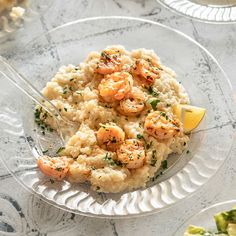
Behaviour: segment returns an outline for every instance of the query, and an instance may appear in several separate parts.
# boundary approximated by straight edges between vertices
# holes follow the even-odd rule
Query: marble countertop
[[[234,159],[236,152],[236,145],[234,144],[229,158],[216,176],[195,195],[170,209],[157,214],[140,218],[115,220],[90,218],[65,212],[51,206],[29,193],[15,181],[15,179],[0,165],[0,235],[34,235],[40,236],[53,235],[57,236],[64,235],[112,235],[116,236],[121,235],[144,235],[171,236],[175,231],[187,218],[201,209],[214,203],[231,199],[236,198],[236,188],[231,186],[236,186],[236,163]],[[43,16],[31,23],[26,23],[25,28],[10,36],[7,40],[3,40],[0,45],[0,54],[4,56],[8,50],[13,50],[15,45],[19,45],[48,30],[64,23],[80,18],[104,15],[122,15],[140,17],[153,20],[165,24],[181,31],[190,36],[207,48],[218,60],[227,74],[232,84],[234,92],[236,88],[236,24],[226,25],[205,24],[188,19],[170,12],[164,8],[154,0],[59,0],[55,0],[50,8]]]

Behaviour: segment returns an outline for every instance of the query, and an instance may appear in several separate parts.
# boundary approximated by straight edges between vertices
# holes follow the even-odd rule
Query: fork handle
[[[58,118],[62,120],[64,120],[64,118],[62,118],[60,113],[56,107],[33,85],[21,74],[1,56],[0,57],[0,74],[1,74],[15,86],[29,97],[35,102],[42,107],[50,114],[54,117],[56,116],[58,120]],[[43,102],[46,101],[47,103]]]

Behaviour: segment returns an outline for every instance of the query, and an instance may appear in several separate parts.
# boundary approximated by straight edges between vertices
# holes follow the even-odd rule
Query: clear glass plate
[[[203,227],[208,230],[214,232],[217,230],[214,218],[214,215],[220,212],[225,211],[231,210],[232,208],[236,206],[236,200],[228,200],[230,201],[222,202],[218,203],[202,210],[198,213],[191,217],[182,225],[181,226],[174,235],[175,236],[183,236],[185,232],[189,225],[193,225]]]
[[[175,70],[178,76],[178,80],[183,84],[190,96],[192,104],[207,108],[207,112],[204,121],[193,134],[188,148],[190,152],[184,152],[181,156],[177,155],[170,157],[169,161],[171,165],[164,174],[149,183],[147,187],[135,191],[116,194],[103,194],[94,192],[85,184],[72,184],[66,181],[51,183],[49,179],[41,174],[36,165],[36,157],[41,154],[47,144],[53,141],[53,136],[47,135],[42,137],[35,129],[33,109],[34,105],[32,101],[22,93],[18,91],[1,76],[0,117],[0,157],[6,167],[19,182],[29,190],[35,193],[51,204],[72,212],[89,216],[104,217],[124,217],[154,213],[170,207],[193,194],[205,184],[219,169],[227,158],[232,144],[234,132],[232,126],[234,120],[232,92],[227,77],[213,56],[200,45],[189,37],[164,25],[151,21],[127,17],[96,17],[72,22],[61,26],[33,40],[28,44],[21,47],[13,54],[9,53],[8,62],[18,69],[22,75],[34,84],[38,89],[42,89],[53,76],[61,65],[76,64],[84,60],[90,51],[103,49],[108,45],[119,44],[123,45],[129,50],[139,48],[154,49],[164,64]],[[0,62],[0,70],[13,77],[5,67]]]
[[[218,23],[232,23],[236,22],[236,0],[156,0],[160,3],[169,9],[174,11],[175,12],[188,17],[205,22]]]
[[[8,17],[9,13],[10,12],[6,12],[6,14],[0,14],[0,38],[5,36],[9,34],[10,33],[14,32],[22,26],[24,22],[28,22],[33,20],[37,18],[45,12],[53,3],[53,1],[43,0],[27,0],[23,5],[19,5],[21,6],[25,9],[25,13],[23,17],[20,21],[16,23],[14,22]]]

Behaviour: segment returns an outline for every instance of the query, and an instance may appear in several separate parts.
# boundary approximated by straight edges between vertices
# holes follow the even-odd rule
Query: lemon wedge
[[[175,106],[173,110],[174,114],[178,117],[183,124],[185,133],[189,133],[190,132],[198,126],[202,120],[206,112],[206,109],[199,107],[189,105],[185,104],[180,104],[176,106]]]

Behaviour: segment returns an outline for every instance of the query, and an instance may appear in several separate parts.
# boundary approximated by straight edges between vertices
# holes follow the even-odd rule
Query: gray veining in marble
[[[171,236],[179,226],[191,215],[203,208],[216,202],[232,199],[236,197],[236,163],[234,157],[236,153],[236,145],[234,144],[229,158],[225,164],[214,178],[195,195],[176,206],[170,209],[155,215],[139,218],[119,220],[110,220],[90,218],[67,213],[48,205],[29,193],[14,180],[4,167],[0,166],[0,235],[5,235],[58,236],[66,235],[70,236],[75,235],[115,235],[113,236],[144,235]],[[218,25],[195,22],[166,10],[154,0],[55,0],[51,8],[39,19],[31,23],[27,23],[24,28],[8,38],[0,44],[0,54],[3,55],[9,50],[14,54],[14,47],[30,40],[34,37],[52,28],[67,22],[80,18],[103,15],[122,15],[140,17],[157,21],[177,29],[192,37],[208,49],[218,60],[226,72],[233,86],[234,92],[236,88],[236,24],[228,25]]]

